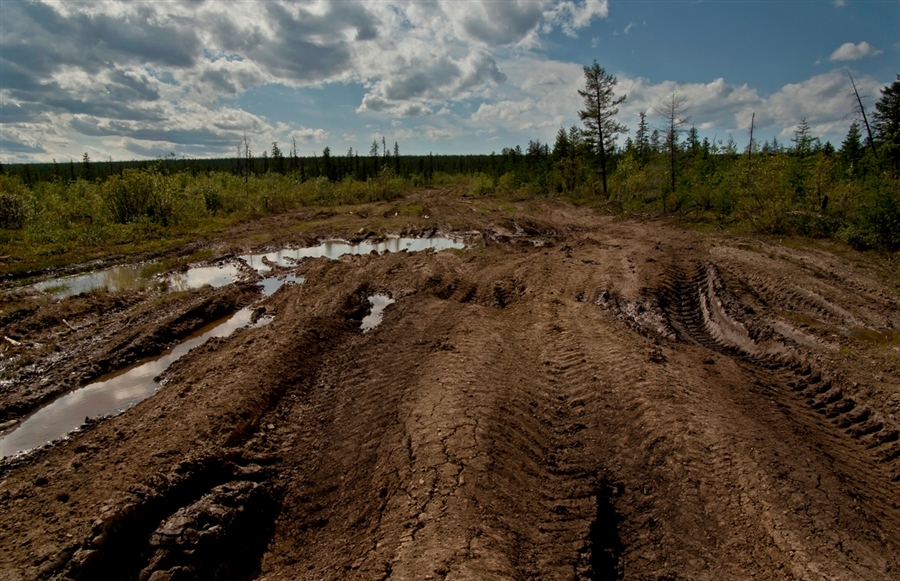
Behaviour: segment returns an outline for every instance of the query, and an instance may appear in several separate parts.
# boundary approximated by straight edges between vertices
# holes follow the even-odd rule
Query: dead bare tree
[[[687,116],[689,109],[684,98],[678,96],[673,92],[670,99],[662,106],[656,109],[656,113],[665,119],[665,144],[669,153],[670,165],[670,189],[674,194],[676,187],[676,156],[678,148],[678,136],[683,131],[682,127],[689,122],[691,117]],[[663,193],[663,211],[667,212],[666,193]]]
[[[252,155],[250,145],[250,141],[245,132],[241,143],[243,150],[243,155],[245,163],[245,169],[246,169],[244,177],[247,184],[248,183],[252,160]]]
[[[754,143],[754,137],[753,137],[755,122],[755,113],[754,111],[751,118],[750,133],[750,139],[748,147],[748,175],[752,170],[752,154]]]
[[[857,111],[861,116],[864,122],[866,128],[868,140],[871,150],[875,159],[877,159],[877,150],[876,150],[872,133],[867,117],[865,109],[858,91],[849,69],[845,69],[850,80],[857,103]]]

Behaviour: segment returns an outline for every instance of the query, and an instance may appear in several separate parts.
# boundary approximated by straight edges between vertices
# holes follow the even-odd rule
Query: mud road
[[[170,345],[202,323],[249,304],[274,317],[270,324],[206,342],[171,366],[158,393],[118,417],[93,422],[78,435],[20,458],[7,458],[0,470],[0,579],[346,579],[549,580],[800,579],[895,580],[900,578],[900,316],[897,274],[888,259],[824,245],[685,231],[658,221],[620,221],[560,202],[503,202],[473,199],[460,192],[422,191],[396,203],[274,217],[241,224],[211,247],[220,261],[243,252],[337,237],[454,233],[469,242],[468,249],[311,259],[285,270],[307,279],[262,298],[247,284],[160,297],[151,292],[93,293],[56,301],[7,294],[0,313],[5,352],[34,359],[4,380],[0,412],[11,427],[47,398]],[[364,334],[359,326],[375,293],[393,298],[381,324]]]

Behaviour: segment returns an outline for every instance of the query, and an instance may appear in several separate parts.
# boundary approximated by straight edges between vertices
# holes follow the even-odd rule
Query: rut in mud
[[[347,256],[337,261],[310,260],[291,270],[306,283],[286,286],[262,301],[271,324],[205,343],[174,364],[157,394],[124,414],[1,472],[0,498],[7,509],[0,518],[0,578],[86,579],[111,570],[121,579],[774,579],[895,579],[900,567],[900,474],[898,353],[890,342],[868,343],[856,338],[900,325],[895,290],[869,270],[824,252],[767,248],[636,222],[614,222],[577,208],[547,204],[540,215],[524,207],[514,217],[471,212],[472,201],[461,199],[443,206],[431,199],[428,214],[483,232],[481,242],[466,250]],[[374,296],[391,297],[378,327],[360,331]]]

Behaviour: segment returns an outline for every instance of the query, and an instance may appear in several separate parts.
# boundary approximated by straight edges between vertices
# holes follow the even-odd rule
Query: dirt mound
[[[502,205],[489,201],[425,192],[418,195],[430,218],[403,216],[384,205],[365,208],[366,218],[339,212],[321,216],[304,231],[478,231],[478,243],[469,250],[356,256],[306,261],[294,269],[307,283],[284,287],[260,303],[274,321],[195,348],[166,373],[164,389],[135,408],[0,474],[0,579],[63,578],[180,579],[896,579],[900,564],[900,445],[896,426],[900,403],[897,290],[874,257],[843,258],[830,251],[683,232],[658,223],[617,221],[557,203]],[[358,327],[375,292],[393,297],[381,324],[365,334]],[[202,300],[169,313],[167,329],[202,308]],[[282,240],[291,222],[266,221]],[[123,346],[134,336],[123,329],[113,334]],[[253,224],[243,224],[240,236],[252,237]]]

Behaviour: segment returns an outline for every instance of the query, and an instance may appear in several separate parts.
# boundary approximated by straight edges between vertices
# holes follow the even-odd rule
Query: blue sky
[[[245,134],[258,154],[276,141],[286,153],[294,140],[301,155],[320,153],[325,146],[342,155],[351,148],[367,155],[373,139],[398,142],[402,154],[488,153],[536,139],[552,142],[559,127],[577,125],[584,66],[596,61],[619,79],[618,92],[627,95],[619,120],[633,129],[640,111],[647,111],[652,124],[660,122],[654,112],[673,92],[686,101],[691,121],[704,136],[746,144],[750,117],[755,113],[759,137],[787,142],[801,119],[806,118],[816,135],[838,146],[853,119],[853,103],[846,71],[852,72],[869,109],[900,72],[900,0],[745,1],[461,0],[395,1],[385,0],[277,1],[58,2],[3,0],[0,4],[0,162],[79,160],[85,151],[94,159],[233,156]]]

